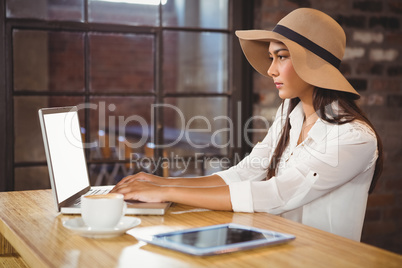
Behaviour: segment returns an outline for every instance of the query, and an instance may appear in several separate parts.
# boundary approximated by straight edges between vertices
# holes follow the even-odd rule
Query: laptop
[[[91,186],[90,184],[81,133],[78,115],[78,110],[76,106],[68,107],[43,108],[38,111],[49,173],[51,188],[57,211],[66,214],[81,214],[80,201],[80,197],[83,195],[108,193],[114,187],[113,185],[103,186]],[[164,215],[172,202],[156,203],[148,203],[136,201],[126,201],[127,205],[126,215]]]

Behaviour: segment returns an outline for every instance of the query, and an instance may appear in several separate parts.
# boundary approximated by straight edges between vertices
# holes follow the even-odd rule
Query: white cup
[[[97,195],[89,195],[81,197],[81,215],[84,222],[87,226],[93,229],[110,229],[115,227],[120,221],[125,214],[126,206],[123,194],[110,193],[109,194]]]

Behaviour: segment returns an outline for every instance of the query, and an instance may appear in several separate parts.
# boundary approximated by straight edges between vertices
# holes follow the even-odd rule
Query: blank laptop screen
[[[44,121],[46,129],[47,139],[53,173],[53,177],[59,203],[64,201],[71,196],[89,185],[88,175],[82,141],[77,111],[72,111],[67,113],[44,114]]]

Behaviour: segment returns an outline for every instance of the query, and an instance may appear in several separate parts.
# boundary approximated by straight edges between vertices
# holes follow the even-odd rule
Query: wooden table
[[[192,207],[174,204],[165,216],[138,216],[143,221],[139,226],[116,238],[104,239],[92,239],[82,237],[63,227],[62,222],[75,216],[69,216],[58,214],[54,209],[50,190],[38,190],[36,191],[6,192],[0,193],[0,254],[4,255],[0,259],[14,258],[16,264],[23,266],[38,267],[189,267],[342,267],[402,267],[402,256],[368,245],[350,240],[272,215],[265,213],[238,213],[198,210]],[[196,257],[151,245],[136,240],[134,235],[138,233],[155,233],[230,222],[253,226],[296,235],[296,239],[288,244],[261,248],[223,255],[204,257]],[[15,255],[16,251],[21,257]]]

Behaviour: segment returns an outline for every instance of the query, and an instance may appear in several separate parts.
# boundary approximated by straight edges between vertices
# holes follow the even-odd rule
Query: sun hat
[[[270,62],[268,51],[270,41],[278,41],[284,43],[287,47],[290,53],[293,66],[299,77],[309,84],[322,88],[352,93],[354,98],[360,98],[359,94],[347,80],[339,70],[339,66],[344,55],[346,43],[346,37],[343,29],[336,21],[326,14],[318,10],[309,8],[300,8],[291,12],[277,23],[272,31],[262,30],[244,30],[236,31],[236,34],[239,39],[243,52],[247,59],[254,69],[264,76],[268,76],[267,71],[270,66]]]

